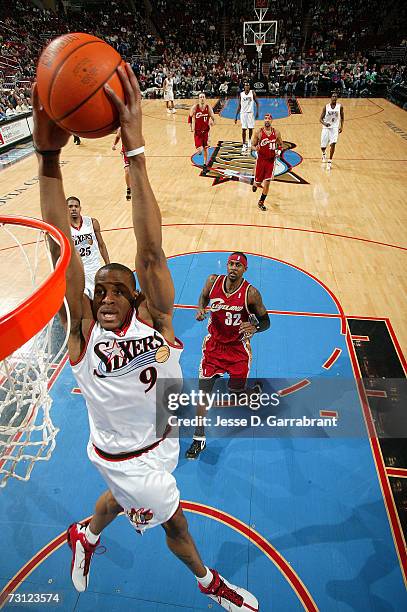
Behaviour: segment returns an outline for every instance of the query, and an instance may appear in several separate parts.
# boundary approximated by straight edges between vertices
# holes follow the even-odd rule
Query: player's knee
[[[188,533],[188,524],[182,509],[180,505],[177,510],[173,516],[169,520],[162,524],[162,528],[163,527],[168,537],[173,538],[181,538],[185,537]]]

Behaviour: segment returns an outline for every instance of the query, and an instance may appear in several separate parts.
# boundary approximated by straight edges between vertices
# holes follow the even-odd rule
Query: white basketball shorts
[[[251,111],[250,113],[242,113],[240,114],[241,126],[242,129],[253,129],[255,126],[255,120],[254,115]]]
[[[90,440],[87,448],[89,460],[96,466],[117,502],[122,506],[127,517],[134,528],[140,532],[168,521],[177,511],[180,501],[180,494],[174,477],[172,473],[177,466],[179,453],[179,438],[165,438],[157,447],[137,457],[116,461],[108,460],[99,456]]]
[[[337,127],[329,127],[329,128],[324,126],[323,128],[322,126],[321,137],[321,148],[326,148],[328,144],[336,144],[338,140],[339,132],[339,128]]]
[[[164,92],[164,100],[167,101],[174,101],[174,95],[173,90],[169,90]]]
[[[94,294],[95,282],[95,278],[96,272],[101,268],[100,264],[96,267],[86,267],[84,271],[85,273],[85,287],[84,292],[89,298],[89,299],[93,300]]]

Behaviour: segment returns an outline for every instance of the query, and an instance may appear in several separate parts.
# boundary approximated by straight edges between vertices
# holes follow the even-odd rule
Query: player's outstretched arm
[[[206,310],[205,310],[209,303],[210,299],[210,292],[216,280],[217,276],[216,274],[211,274],[207,279],[200,295],[198,305],[198,309],[196,315],[196,319],[200,321],[204,320],[206,316]]]
[[[109,86],[105,84],[105,90],[118,109],[120,120],[122,142],[130,163],[129,170],[131,185],[133,226],[137,242],[136,267],[141,289],[146,298],[148,309],[151,315],[155,328],[162,333],[168,342],[173,342],[175,338],[172,323],[172,315],[174,300],[174,288],[172,279],[162,247],[161,214],[149,181],[146,168],[146,161],[144,153],[134,154],[136,150],[144,147],[142,128],[141,94],[136,77],[128,63],[125,68],[119,66],[118,70],[125,94],[126,103],[122,102]]]
[[[71,326],[69,342],[69,352],[71,360],[76,360],[80,355],[82,340],[82,298],[85,286],[83,265],[79,255],[74,247],[71,235],[68,209],[64,192],[60,163],[60,150],[68,142],[70,135],[55,124],[45,112],[40,103],[36,83],[32,92],[32,98],[34,129],[33,133],[34,145],[36,149],[39,167],[40,203],[43,220],[59,228],[69,240],[71,247],[71,258],[66,273],[66,296],[71,316]],[[55,263],[59,256],[60,248],[51,239],[50,244],[52,258]]]

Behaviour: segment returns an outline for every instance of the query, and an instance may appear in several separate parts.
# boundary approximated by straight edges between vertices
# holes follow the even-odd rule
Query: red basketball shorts
[[[202,352],[203,356],[200,364],[199,373],[200,378],[211,378],[218,375],[221,376],[226,373],[230,375],[229,387],[234,388],[242,388],[248,376],[251,363],[251,349],[249,341],[226,344],[222,344],[215,341],[209,334],[204,340]]]
[[[262,183],[263,181],[272,180],[273,176],[273,171],[275,159],[266,159],[259,156],[257,159],[255,169],[255,183]]]
[[[123,160],[124,164],[124,168],[129,167],[130,163],[128,158],[124,152],[122,152]]]
[[[204,147],[204,148],[208,147],[208,141],[209,131],[205,131],[207,132],[195,132],[194,135],[195,144],[196,148]]]

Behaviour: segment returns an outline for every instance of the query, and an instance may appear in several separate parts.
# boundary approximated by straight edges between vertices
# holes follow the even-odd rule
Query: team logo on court
[[[143,526],[147,525],[150,520],[154,517],[153,513],[150,509],[146,509],[142,508],[138,509],[133,508],[130,510],[126,510],[126,514],[132,523],[133,523],[137,526]]]
[[[163,363],[168,360],[170,354],[170,350],[161,337],[155,331],[154,335],[138,339],[116,340],[109,340],[97,343],[93,350],[100,359],[97,369],[94,369],[94,373],[97,377],[101,378],[122,376],[138,368],[144,367],[154,363]]]
[[[205,175],[201,172],[201,176],[208,177],[213,180],[213,186],[229,181],[237,181],[249,184],[253,182],[256,157],[254,151],[247,155],[242,154],[241,150],[242,146],[240,142],[232,141],[219,141],[216,147],[209,149],[208,169]],[[294,149],[297,145],[288,141],[283,141],[283,150],[281,156],[277,158],[276,162],[274,178],[275,181],[299,184],[308,184],[308,182],[293,171],[293,168],[299,165],[302,161],[302,157]],[[202,162],[200,157],[196,154],[191,158],[193,164],[202,168]]]

